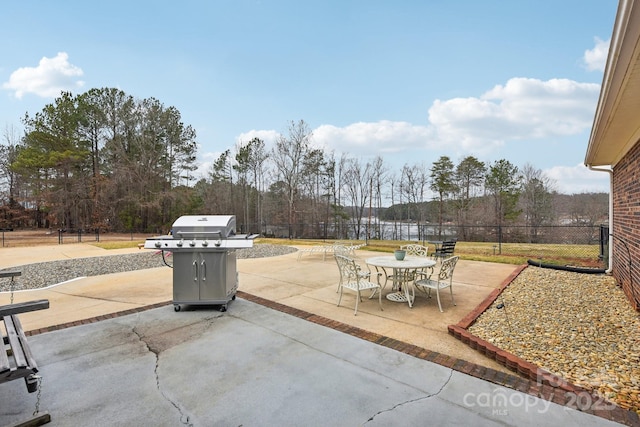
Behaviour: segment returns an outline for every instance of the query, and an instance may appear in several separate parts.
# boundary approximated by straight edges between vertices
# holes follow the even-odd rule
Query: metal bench
[[[38,368],[17,314],[49,308],[49,300],[36,300],[27,302],[15,303],[0,306],[0,315],[4,328],[0,328],[0,334],[3,344],[3,348],[0,352],[0,384],[14,380],[24,378],[28,393],[38,392],[39,385]],[[28,425],[41,425],[50,421],[50,415],[45,412],[28,421]],[[0,278],[13,278],[20,275],[19,271],[0,272]]]

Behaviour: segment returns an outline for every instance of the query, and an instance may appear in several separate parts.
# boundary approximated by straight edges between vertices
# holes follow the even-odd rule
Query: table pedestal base
[[[409,292],[405,291],[399,291],[395,292],[392,292],[386,295],[387,300],[394,302],[403,303],[408,303],[409,307],[412,308],[413,300],[415,296],[412,297]]]
[[[388,294],[387,293],[386,297],[389,301],[396,302],[406,303],[408,301],[406,296],[404,292],[393,292]]]

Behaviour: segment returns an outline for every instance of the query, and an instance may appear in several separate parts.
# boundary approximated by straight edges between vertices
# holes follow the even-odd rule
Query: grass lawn
[[[545,263],[563,265],[576,265],[588,267],[603,267],[602,262],[598,259],[599,253],[599,245],[536,244],[520,243],[504,243],[500,246],[492,242],[467,242],[459,241],[456,245],[455,254],[459,255],[462,259],[513,264],[525,264],[530,259]],[[363,249],[391,253],[401,245],[409,243],[409,241],[369,240]],[[294,245],[310,245],[331,244],[336,242],[332,241],[305,239],[270,239],[262,238],[255,241],[259,243]],[[363,240],[341,240],[339,241],[354,244],[362,244]],[[426,243],[428,247],[433,251],[433,245]]]

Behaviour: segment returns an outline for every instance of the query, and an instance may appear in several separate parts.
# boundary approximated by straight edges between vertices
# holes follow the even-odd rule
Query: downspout
[[[608,247],[608,267],[605,271],[606,274],[611,274],[612,270],[613,256],[613,171],[611,167],[605,168],[600,168],[589,165],[587,165],[588,169],[594,171],[605,172],[609,173],[609,207],[608,220],[609,224]]]

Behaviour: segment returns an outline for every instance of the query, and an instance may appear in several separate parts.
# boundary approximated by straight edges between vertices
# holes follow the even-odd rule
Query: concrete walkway
[[[384,300],[382,312],[375,301],[362,302],[357,316],[353,316],[353,296],[344,296],[342,306],[336,307],[337,270],[332,259],[323,260],[321,255],[298,257],[294,254],[273,258],[239,260],[240,289],[248,298],[234,300],[225,314],[206,306],[175,313],[168,303],[172,297],[171,270],[167,267],[81,279],[43,290],[14,293],[15,302],[46,298],[51,301],[51,309],[20,315],[25,329],[41,332],[29,338],[43,378],[40,409],[51,413],[53,425],[324,425],[560,425],[604,426],[616,423],[468,375],[461,372],[331,328],[331,321],[477,364],[499,373],[505,369],[447,334],[446,326],[460,320],[506,279],[516,267],[499,264],[461,262],[454,277],[455,308],[445,297],[441,314],[434,300],[418,299],[413,308]],[[106,251],[83,243],[48,247],[0,249],[0,268],[65,258],[109,255],[137,250]],[[21,380],[0,385],[0,425],[7,425],[31,416],[36,400],[35,394],[28,394]],[[327,320],[326,327],[253,302],[261,298]],[[0,292],[0,304],[9,303],[9,294]],[[377,254],[357,251],[360,259]]]

